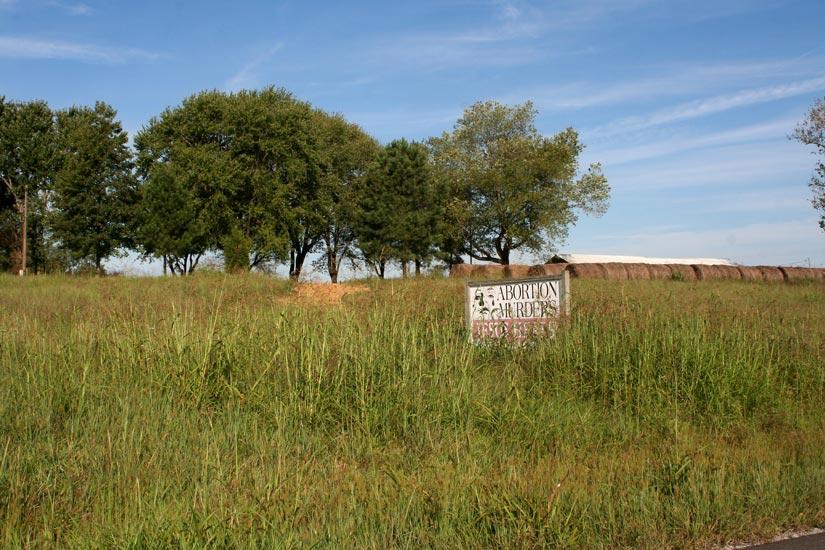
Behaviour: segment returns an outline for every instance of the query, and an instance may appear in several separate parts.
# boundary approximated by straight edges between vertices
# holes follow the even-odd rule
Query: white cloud
[[[747,143],[756,141],[784,139],[798,121],[797,118],[788,117],[766,122],[723,131],[700,135],[677,137],[655,140],[633,145],[627,145],[610,149],[592,147],[587,154],[602,163],[613,166],[690,151],[707,147]],[[587,138],[587,132],[583,131],[585,138]]]
[[[810,197],[807,189],[802,186],[791,188],[778,187],[774,189],[741,193],[730,193],[696,198],[693,202],[700,201],[706,203],[702,210],[709,213],[734,213],[757,212],[771,212],[793,210],[804,211],[810,207]]]
[[[786,140],[776,140],[755,143],[724,146],[690,152],[680,156],[639,165],[635,164],[613,165],[605,163],[605,173],[616,191],[633,191],[708,186],[752,185],[757,183],[780,182],[784,184],[798,182],[802,187],[808,181],[813,159],[804,149]]]
[[[810,79],[765,87],[741,90],[735,93],[719,95],[685,103],[656,111],[647,115],[622,118],[607,125],[589,130],[591,135],[605,137],[698,118],[756,104],[765,103],[818,91],[825,89],[825,76]]]
[[[503,1],[500,4],[501,16],[505,19],[513,20],[518,19],[521,15],[521,10],[511,2]]]
[[[431,70],[484,67],[502,68],[529,64],[541,59],[591,53],[593,48],[578,48],[570,50],[549,49],[538,41],[552,32],[569,31],[578,26],[587,25],[623,11],[631,11],[652,0],[591,0],[587,2],[576,1],[555,3],[551,8],[509,1],[495,2],[499,10],[486,21],[471,28],[456,29],[452,31],[420,32],[390,37],[371,49],[370,55],[376,63],[390,63],[394,66],[415,64]]]
[[[87,15],[92,13],[92,8],[85,4],[71,4],[65,5],[65,9],[67,9],[71,14],[76,15]]]
[[[580,109],[647,102],[653,99],[714,93],[735,87],[762,85],[779,80],[794,80],[821,76],[825,67],[825,60],[819,57],[801,56],[796,58],[714,63],[693,63],[661,68],[651,67],[650,70],[659,70],[656,74],[618,82],[576,81],[560,85],[533,87],[503,96],[502,101],[509,103],[522,102],[529,97],[540,110],[561,110]]]
[[[689,257],[698,256],[726,258],[742,264],[776,264],[797,262],[811,256],[814,263],[824,262],[823,249],[825,238],[815,218],[794,220],[744,224],[737,226],[707,229],[698,228],[669,231],[662,231],[658,228],[644,228],[631,232],[591,238],[588,246],[603,253],[619,253],[655,256],[668,256]]]
[[[78,15],[78,16],[91,14],[93,10],[88,4],[67,2],[56,0],[49,0],[43,3],[43,5],[64,10],[72,15]]]
[[[235,91],[246,88],[256,88],[260,83],[259,69],[271,59],[277,52],[283,48],[283,43],[279,43],[259,53],[248,62],[237,72],[231,77],[227,81],[224,88],[229,91]]]
[[[62,41],[55,41],[9,36],[0,36],[0,58],[23,59],[46,59],[78,61],[92,63],[116,64],[125,62],[132,59],[149,60],[157,59],[160,55],[138,49],[118,49],[99,45]]]

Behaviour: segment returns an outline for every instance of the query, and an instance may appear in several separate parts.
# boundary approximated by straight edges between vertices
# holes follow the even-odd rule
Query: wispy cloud
[[[825,60],[817,57],[803,56],[798,58],[757,61],[744,60],[737,62],[684,64],[676,68],[671,67],[663,68],[656,74],[618,82],[580,81],[559,85],[529,88],[506,96],[502,99],[507,102],[519,102],[531,97],[540,110],[579,109],[646,102],[654,99],[712,93],[735,86],[740,87],[744,85],[759,86],[775,80],[798,80],[821,75],[825,67]]]
[[[741,90],[737,92],[692,101],[656,111],[647,115],[622,118],[607,125],[593,129],[589,133],[594,136],[603,137],[636,131],[661,125],[675,123],[707,116],[742,107],[769,102],[818,91],[825,89],[825,76],[816,78],[765,87]]]
[[[224,87],[229,91],[235,91],[246,88],[252,88],[257,87],[260,83],[260,70],[266,63],[270,61],[275,54],[283,48],[283,43],[278,43],[255,56],[228,79]]]
[[[616,12],[633,10],[651,0],[592,0],[585,2],[575,1],[558,3],[549,8],[524,2],[500,1],[493,3],[497,10],[487,14],[486,19],[470,28],[466,27],[447,31],[425,31],[389,37],[370,52],[375,62],[390,62],[397,66],[401,59],[406,67],[414,63],[429,70],[443,70],[455,68],[493,68],[512,67],[534,63],[540,59],[578,55],[593,52],[592,48],[578,48],[572,49],[550,48],[540,41],[550,33],[562,29],[566,31],[607,18]]]
[[[0,36],[0,57],[15,59],[45,59],[78,61],[89,63],[118,64],[134,59],[141,60],[154,60],[160,57],[158,54],[135,48],[120,49],[107,46],[75,42],[46,40],[22,37],[6,36]]]
[[[730,193],[718,195],[713,195],[694,200],[693,203],[702,200],[705,204],[702,210],[711,213],[773,212],[791,210],[806,211],[810,205],[809,195],[803,186],[789,188],[781,188],[741,193]]]
[[[60,9],[65,11],[72,15],[82,16],[91,14],[93,12],[92,8],[88,4],[71,2],[66,2],[58,0],[47,0],[43,5]]]
[[[758,183],[782,185],[797,183],[804,186],[810,172],[812,159],[805,150],[786,140],[724,146],[690,152],[678,157],[678,163],[669,158],[647,163],[643,170],[634,164],[618,165],[605,164],[605,171],[616,192],[633,192],[705,186],[720,188],[754,185]],[[593,154],[598,159],[598,152]]]
[[[766,140],[784,140],[789,132],[797,122],[797,117],[785,117],[769,121],[732,129],[691,136],[680,136],[664,139],[657,139],[643,143],[604,149],[595,148],[594,153],[603,164],[614,166],[711,147],[740,144]]]
[[[92,7],[87,4],[78,2],[67,2],[60,0],[44,0],[23,4],[15,0],[0,0],[0,9],[9,8],[35,7],[56,8],[64,11],[72,15],[90,15],[93,11]]]

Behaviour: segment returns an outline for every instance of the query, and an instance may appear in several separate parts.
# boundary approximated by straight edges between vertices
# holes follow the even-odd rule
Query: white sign
[[[569,313],[569,275],[565,272],[561,276],[474,282],[468,282],[466,286],[466,313],[471,342],[503,339],[516,342],[522,342],[533,336],[553,334],[560,315]]]

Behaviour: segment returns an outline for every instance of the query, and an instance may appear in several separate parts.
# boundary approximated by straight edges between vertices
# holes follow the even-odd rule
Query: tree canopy
[[[355,260],[356,223],[359,215],[359,203],[357,193],[371,163],[378,153],[379,147],[376,141],[355,124],[348,122],[342,115],[331,115],[321,111],[315,111],[314,129],[317,133],[320,167],[318,195],[316,204],[319,210],[320,254],[317,264],[326,270],[332,282],[337,282],[342,262],[347,259]]]
[[[315,254],[313,266],[337,281],[344,262],[365,264],[383,277],[389,264],[396,261],[406,277],[411,262],[417,274],[435,258],[449,265],[463,261],[462,256],[507,264],[516,249],[542,253],[563,240],[581,213],[599,214],[606,209],[610,189],[597,163],[579,171],[582,144],[572,128],[546,138],[535,127],[536,112],[530,103],[509,107],[492,101],[469,106],[452,131],[421,144],[400,138],[382,146],[356,124],[300,100],[280,87],[229,93],[214,90],[197,93],[152,118],[136,135],[132,148],[111,106],[101,102],[54,112],[43,102],[0,102],[0,268],[10,268],[14,254],[21,269],[65,269],[86,265],[101,273],[106,259],[131,249],[145,258],[159,258],[173,274],[192,274],[205,254],[220,254],[227,271],[241,271],[288,263],[290,277],[299,279],[311,254]]]
[[[358,194],[358,216],[355,230],[363,259],[383,278],[387,263],[391,260],[398,260],[405,275],[409,261],[414,261],[418,268],[432,256],[439,241],[444,196],[430,176],[427,148],[421,144],[400,139],[387,144],[380,152],[364,178]]]
[[[128,147],[128,137],[117,120],[115,109],[99,101],[94,107],[74,107],[57,113],[58,154],[51,199],[53,208],[50,226],[60,247],[68,251],[75,261],[88,261],[101,273],[103,260],[114,254],[121,246],[130,244],[132,240],[128,227],[136,197],[131,152]]]
[[[512,252],[523,248],[539,254],[564,240],[580,213],[599,215],[607,209],[610,188],[598,164],[592,164],[580,176],[578,159],[583,147],[575,130],[569,128],[551,137],[543,137],[535,127],[536,112],[531,103],[510,107],[491,101],[471,105],[457,122],[452,132],[430,140],[434,168],[437,175],[450,188],[449,220],[455,229],[447,234],[461,233],[462,237],[462,252],[478,260],[509,264]]]
[[[814,208],[819,211],[821,215],[819,223],[820,227],[825,231],[825,98],[817,101],[810,110],[806,118],[796,129],[792,137],[807,145],[812,145],[816,148],[816,152],[820,157],[817,162],[814,174],[809,182],[809,186],[813,194],[811,201]]]

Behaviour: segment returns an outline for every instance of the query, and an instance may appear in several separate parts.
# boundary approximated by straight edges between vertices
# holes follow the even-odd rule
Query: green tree
[[[438,192],[429,175],[426,149],[423,145],[402,139],[393,141],[384,147],[371,167],[358,192],[358,215],[356,225],[356,235],[363,259],[372,267],[378,276],[383,278],[387,263],[391,260],[399,261],[405,276],[409,261],[415,261],[419,271],[422,264],[428,260],[437,244],[443,199]]]
[[[423,144],[402,140],[391,143],[392,169],[389,176],[395,191],[394,244],[395,254],[401,265],[403,277],[407,275],[407,262],[414,262],[416,275],[420,275],[422,266],[429,263],[442,239],[443,221],[445,212],[446,188],[437,180],[431,177],[427,148]]]
[[[209,236],[206,250],[223,250],[224,244],[231,244],[233,262],[239,258],[238,243],[249,243],[249,268],[285,259],[291,249],[290,276],[299,277],[305,259],[320,239],[321,215],[317,200],[319,165],[311,107],[282,89],[267,88],[263,90],[227,94],[215,91],[203,92],[186,99],[180,106],[165,111],[138,134],[136,140],[141,178],[145,185],[160,177],[168,187],[170,178],[176,178],[181,184],[169,187],[173,190],[188,189],[192,196],[181,199],[192,215],[189,219],[198,220],[197,237],[191,240],[193,255],[202,245],[200,234],[204,228]],[[244,235],[243,239],[228,236],[239,231]]]
[[[321,248],[316,265],[326,270],[332,283],[337,282],[342,263],[346,259],[355,260],[355,232],[354,227],[358,213],[356,193],[359,181],[365,177],[368,167],[378,153],[379,148],[377,142],[356,125],[348,122],[340,115],[332,115],[316,110],[314,127],[318,135],[318,148],[320,156],[320,172],[318,196]]]
[[[14,210],[19,228],[19,249],[15,252],[17,259],[15,267],[21,275],[26,273],[30,254],[29,242],[31,235],[29,228],[30,212],[45,210],[54,164],[55,133],[53,115],[47,104],[41,101],[25,102],[7,102],[0,96],[0,185],[4,186],[0,202]]]
[[[211,168],[196,159],[208,161],[210,156],[193,158],[183,155],[175,155],[176,161],[152,166],[150,177],[146,176],[142,186],[135,218],[132,228],[138,248],[144,256],[162,258],[165,266],[175,275],[186,275],[192,273],[213,242],[211,229],[212,221],[208,208],[196,194],[191,183],[197,184],[199,179],[198,169],[208,172]]]
[[[319,163],[316,132],[313,127],[313,111],[309,104],[297,100],[288,92],[279,88],[270,87],[257,91],[244,91],[228,96],[233,108],[230,124],[232,138],[230,150],[242,167],[242,185],[236,194],[235,205],[240,209],[236,214],[240,227],[252,241],[254,246],[251,268],[260,263],[284,258],[288,248],[290,263],[290,278],[299,279],[306,258],[319,242],[323,219],[318,202]]]
[[[247,272],[250,268],[250,263],[249,250],[253,247],[249,238],[244,232],[237,228],[233,228],[222,240],[222,245],[224,260],[224,268],[227,273]]]
[[[131,242],[127,227],[136,196],[132,154],[128,146],[128,136],[116,119],[116,110],[102,102],[97,102],[94,107],[73,107],[57,113],[58,167],[55,173],[52,199],[53,209],[49,218],[49,225],[61,248],[68,251],[76,262],[90,262],[98,273],[102,273],[104,260],[116,253],[120,247]]]
[[[807,145],[813,145],[816,149],[815,153],[821,155],[809,184],[813,196],[811,200],[813,207],[821,213],[819,225],[825,231],[825,160],[825,112],[825,97],[815,102],[804,121],[796,128],[792,137]]]
[[[610,190],[598,164],[592,164],[580,177],[578,159],[583,147],[575,131],[569,128],[549,138],[542,136],[535,127],[536,112],[531,103],[510,107],[491,101],[474,104],[466,110],[451,132],[429,140],[435,173],[450,188],[449,217],[452,227],[444,231],[448,235],[462,234],[462,251],[477,260],[509,264],[512,251],[523,249],[539,252],[566,238],[570,226],[576,222],[579,212],[598,215],[606,211]]]
[[[136,219],[139,248],[144,255],[163,258],[173,274],[189,274],[197,267],[199,259],[206,251],[219,249],[222,237],[236,224],[234,208],[244,187],[240,166],[230,154],[232,136],[228,126],[229,107],[227,95],[214,90],[194,95],[184,100],[180,106],[169,108],[149,122],[135,137],[139,181],[141,185],[139,214]]]

